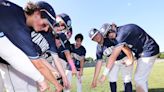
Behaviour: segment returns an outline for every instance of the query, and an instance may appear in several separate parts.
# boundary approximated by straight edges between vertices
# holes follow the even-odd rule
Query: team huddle
[[[0,0],[0,56],[0,92],[43,92],[47,91],[49,92],[54,91],[49,89],[48,81],[55,86],[55,90],[55,92],[71,92],[71,85],[72,76],[76,75],[77,81],[77,92],[82,92],[82,81],[84,61],[85,61],[86,50],[84,46],[82,46],[83,39],[83,35],[80,33],[74,37],[76,43],[70,43],[70,39],[72,35],[73,31],[71,24],[71,19],[69,15],[64,13],[60,14],[56,14],[54,10],[50,4],[44,1],[32,2],[27,3],[24,9],[21,7],[9,1],[4,0]],[[122,76],[124,83],[124,92],[132,92],[132,84],[133,62],[136,60],[137,64],[134,81],[135,79],[136,92],[148,92],[148,78],[154,63],[159,53],[159,47],[155,40],[146,33],[142,28],[135,24],[129,24],[121,26],[115,24],[104,23],[100,29],[92,28],[89,32],[89,36],[93,42],[97,42],[96,60],[95,71],[93,75],[93,79],[91,85],[92,88],[95,88],[98,84],[102,84],[105,82],[107,75],[109,78],[109,83],[111,92],[117,92],[117,79],[119,70],[121,70]],[[100,78],[99,77],[100,69],[101,71],[102,62],[104,55],[107,61],[106,66]]]

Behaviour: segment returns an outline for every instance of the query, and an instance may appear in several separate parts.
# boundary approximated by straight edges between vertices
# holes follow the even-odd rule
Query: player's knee
[[[132,79],[131,76],[125,76],[123,79],[124,83],[127,83],[131,82]]]
[[[112,82],[116,82],[117,81],[117,77],[115,77],[109,76],[109,81]]]
[[[144,80],[141,78],[135,76],[134,80],[137,87],[138,84],[138,86],[144,84]]]

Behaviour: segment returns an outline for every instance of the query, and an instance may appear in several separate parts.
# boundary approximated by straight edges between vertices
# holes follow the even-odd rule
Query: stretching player
[[[0,29],[9,39],[13,44],[11,46],[9,45],[3,45],[5,46],[1,48],[1,57],[4,59],[18,70],[30,77],[33,78],[35,78],[32,76],[35,76],[35,73],[27,72],[27,69],[34,69],[29,71],[35,71],[35,69],[31,68],[31,65],[29,68],[29,63],[25,64],[27,63],[21,62],[24,61],[29,62],[28,58],[24,57],[26,56],[20,52],[17,48],[13,47],[15,45],[20,49],[27,55],[28,55],[30,59],[35,66],[45,77],[47,79],[53,83],[56,86],[57,92],[59,92],[62,90],[62,86],[56,81],[48,69],[41,61],[41,58],[40,60],[37,52],[31,39],[31,32],[29,28],[30,27],[34,28],[36,32],[37,31],[47,31],[49,28],[49,22],[53,24],[54,24],[55,20],[54,21],[55,18],[51,15],[55,15],[55,13],[53,9],[48,3],[44,2],[39,2],[35,4],[30,3],[28,4],[28,8],[25,9],[25,11],[20,7],[8,1],[5,0],[0,3],[0,11],[4,13],[1,13],[0,16]],[[22,85],[21,83],[21,86],[17,85],[12,85],[12,86],[19,87],[18,90],[28,91],[25,88],[25,90],[21,88]],[[14,72],[10,71],[13,75],[17,76],[18,75]],[[11,92],[15,91],[14,90],[16,91],[16,89],[12,89],[8,91]],[[2,67],[1,69],[6,68],[4,69],[8,70],[7,67],[0,66]],[[10,85],[7,85],[7,83],[5,83],[6,87],[10,87]],[[7,40],[4,36],[3,39],[7,41]],[[7,56],[4,56],[4,51],[6,51],[5,54]],[[6,47],[11,47],[5,50]],[[8,25],[6,28],[5,25]],[[14,53],[13,49],[14,50],[16,51]],[[15,80],[15,82],[19,82],[17,81]],[[1,42],[2,44],[4,43],[2,42]],[[37,72],[36,75],[38,75]],[[12,50],[13,52],[11,53]],[[20,65],[17,64],[19,63]],[[4,73],[7,74],[9,73]],[[43,82],[43,77],[42,80]],[[36,91],[31,91],[34,92]]]
[[[131,50],[134,52],[137,59],[137,65],[135,74],[136,90],[138,92],[148,92],[148,85],[147,80],[148,82],[148,77],[150,73],[154,63],[159,53],[159,47],[158,45],[153,38],[148,35],[142,28],[137,25],[133,24],[126,24],[128,25],[118,26],[120,27],[115,27],[115,30],[107,29],[105,28],[103,29],[109,31],[110,39],[112,39],[116,40],[118,45],[121,46],[127,44],[132,46]],[[106,71],[110,71],[111,70],[115,60],[116,59],[118,55],[114,53],[112,53],[108,60],[108,64],[106,66]],[[105,81],[106,76],[104,75],[102,75],[100,81],[103,82]],[[118,49],[114,49],[113,52],[114,52]]]
[[[76,70],[75,66],[73,62],[73,60],[71,56],[70,49],[70,44],[69,39],[70,39],[72,35],[72,31],[71,20],[69,16],[67,14],[64,13],[57,15],[56,21],[58,22],[58,26],[55,26],[55,28],[58,34],[58,40],[60,40],[60,45],[64,51],[64,58],[63,56],[61,57],[66,59],[66,62],[67,60],[70,66],[71,66],[72,74],[76,74]],[[60,52],[59,50],[60,54],[62,51]]]
[[[82,34],[77,34],[75,37],[75,42],[76,40],[75,44],[71,44],[71,53],[73,57],[74,62],[76,67],[77,73],[77,77],[76,75],[77,79],[77,92],[82,92],[82,82],[83,68],[84,62],[86,51],[86,49],[82,46],[83,36]],[[71,82],[72,78],[72,74],[67,74],[70,75],[67,77],[71,79],[69,79]]]
[[[58,37],[55,38],[57,47],[58,48],[58,52],[59,56],[61,59],[63,66],[64,67],[66,71],[67,77],[68,78],[70,83],[71,83],[71,81],[68,76],[69,76],[70,73],[72,75],[76,74],[76,70],[75,66],[73,62],[74,62],[71,56],[70,44],[69,39],[71,38],[72,34],[71,20],[69,16],[68,15],[63,13],[64,14],[61,14],[57,16],[57,20],[59,24],[58,23],[58,27],[55,27],[56,31],[57,29]],[[68,92],[71,90],[69,89],[64,89],[64,92]],[[68,64],[71,68],[71,70],[68,70]]]
[[[105,34],[101,32],[94,28],[94,29],[91,30],[89,34],[90,38],[94,41],[98,43],[97,48],[96,54],[97,58],[97,62],[98,61],[96,65],[94,76],[92,83],[92,87],[96,87],[96,84],[98,76],[99,73],[101,68],[102,62],[101,63],[103,55],[107,56],[111,56],[109,55],[111,54],[113,49],[118,48],[113,46],[115,46],[115,41],[109,40],[109,38],[104,38]],[[127,67],[123,64],[122,64],[124,61],[126,65],[126,62],[127,58],[126,58],[124,53],[121,52],[115,63],[114,67],[112,69],[109,73],[110,83],[111,90],[112,92],[116,92],[116,85],[117,77],[119,76],[117,76],[119,68],[121,68],[122,72],[122,76],[125,84],[125,91],[127,92],[131,92],[132,90],[132,88],[131,79],[133,66],[132,65]],[[127,46],[124,46],[123,48],[118,51],[122,51],[121,50],[127,54],[128,59],[133,60],[133,56],[130,50]],[[108,74],[108,72],[104,72],[103,74]]]

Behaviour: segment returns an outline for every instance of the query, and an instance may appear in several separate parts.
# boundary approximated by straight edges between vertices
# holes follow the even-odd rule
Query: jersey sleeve
[[[55,40],[53,38],[53,34],[50,32],[47,33],[46,31],[43,35],[47,41],[49,45],[49,47],[48,51],[45,52],[50,52],[54,54],[58,53],[57,52],[57,48],[55,42]]]
[[[103,52],[100,45],[97,45],[96,54],[96,59],[97,61],[102,59],[103,55]]]
[[[86,54],[86,50],[83,46],[82,49],[82,56],[86,57],[85,56]]]
[[[5,32],[6,35],[12,43],[22,50],[30,59],[35,59],[39,58],[39,56],[36,50],[33,42],[32,41],[30,33],[27,32],[30,30],[26,30],[22,29],[21,31],[21,28],[18,32],[17,30],[14,32]]]
[[[64,49],[65,50],[70,50],[70,43],[65,34],[64,33],[60,33],[59,36],[59,38],[61,42],[62,46]]]

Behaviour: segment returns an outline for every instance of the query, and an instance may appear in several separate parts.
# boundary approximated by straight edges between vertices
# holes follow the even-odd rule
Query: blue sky
[[[118,26],[130,23],[134,23],[139,25],[140,26],[152,37],[156,40],[160,47],[160,51],[164,51],[164,40],[164,12],[164,0],[45,0],[52,5],[57,14],[63,13],[67,13],[71,17],[72,21],[73,31],[73,35],[70,42],[74,42],[74,36],[78,33],[82,33],[84,36],[84,40],[83,44],[86,48],[87,52],[86,57],[90,56],[94,58],[95,58],[96,47],[96,43],[90,40],[88,36],[88,32],[92,27],[100,28],[103,23],[110,23],[115,22]],[[23,7],[30,0],[9,0]],[[34,2],[39,0],[31,0],[34,1]]]

